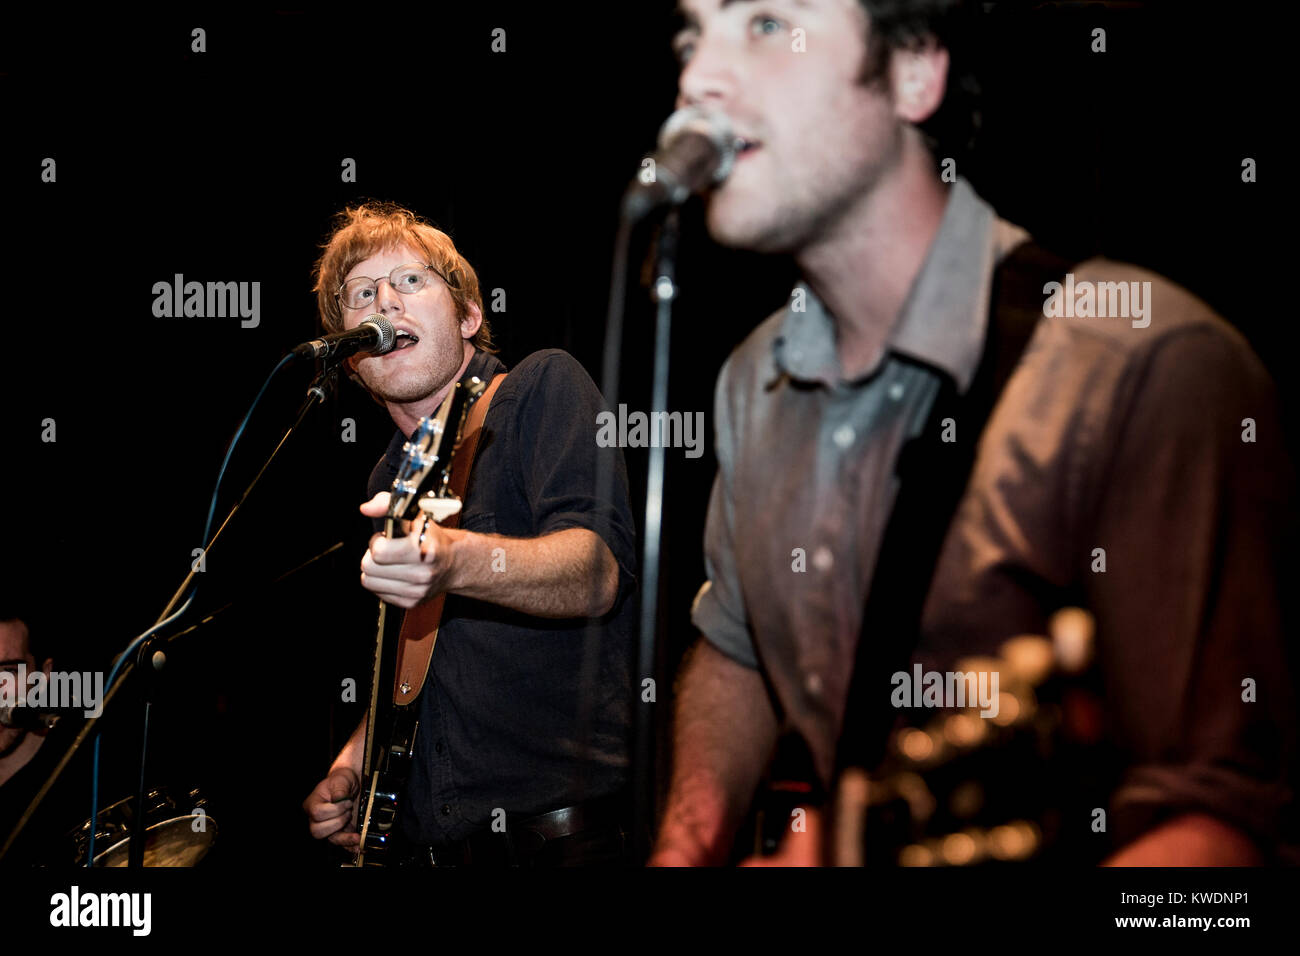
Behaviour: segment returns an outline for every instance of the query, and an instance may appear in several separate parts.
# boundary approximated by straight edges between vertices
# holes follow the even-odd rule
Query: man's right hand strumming
[[[310,834],[316,839],[326,839],[334,845],[353,850],[358,849],[360,840],[356,827],[356,799],[360,791],[360,780],[366,720],[363,719],[334,762],[327,777],[320,781],[304,801],[302,806],[308,817]]]
[[[360,775],[350,767],[337,767],[317,785],[303,803],[303,809],[308,814],[310,834],[317,839],[328,839],[331,844],[351,849],[359,847],[359,835],[353,826],[354,804],[360,789]]]

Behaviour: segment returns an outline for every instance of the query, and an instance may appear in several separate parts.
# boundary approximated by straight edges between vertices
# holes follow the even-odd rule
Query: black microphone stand
[[[665,449],[661,442],[653,442],[648,452],[639,631],[634,685],[639,688],[641,679],[655,673],[657,652]],[[679,218],[676,207],[670,209],[658,228],[654,243],[655,267],[651,295],[656,304],[655,340],[650,419],[655,422],[654,413],[667,411],[672,306],[677,292],[675,279]],[[634,706],[633,737],[631,743],[634,861],[641,864],[649,855],[653,838],[654,788],[654,710],[638,695]],[[602,391],[606,404],[617,410],[619,383],[619,364],[622,342],[628,253],[636,218],[626,206],[616,236],[603,360]],[[603,461],[597,481],[601,500],[608,500],[612,489],[612,477]]]
[[[662,440],[651,442],[648,459],[642,568],[643,582],[638,650],[638,675],[655,674],[659,618],[660,567],[664,479],[666,450]],[[651,296],[656,304],[654,359],[649,421],[667,421],[657,413],[667,413],[672,308],[677,292],[675,279],[679,219],[678,210],[675,206],[668,213],[658,232],[656,242],[656,264]],[[641,706],[638,710],[635,730],[636,810],[638,820],[653,820],[654,796],[654,728],[653,709]],[[648,845],[641,848],[648,857],[650,849]]]
[[[145,849],[145,824],[146,772],[151,711],[155,698],[159,677],[166,663],[166,655],[158,646],[161,635],[155,634],[140,645],[134,664],[142,673],[145,697],[142,724],[139,763],[140,770],[133,823],[133,830],[129,845],[128,866],[132,868],[142,867]],[[214,544],[250,495],[288,440],[296,431],[316,404],[323,404],[337,382],[338,363],[327,359],[321,371],[311,383],[294,420],[208,542],[202,548],[204,559]],[[192,569],[157,620],[156,625],[167,619],[192,585],[197,571]]]
[[[169,642],[157,633],[142,642],[134,659],[125,663],[122,672],[105,692],[99,716],[88,719],[46,780],[0,849],[0,861],[5,857],[81,746],[94,734],[109,704],[137,668],[143,672],[145,700],[141,734],[140,767],[132,834],[129,845],[128,866],[142,867],[144,855],[146,779],[151,708],[155,698],[157,676],[167,660],[158,644]],[[323,403],[337,382],[338,362],[327,360],[311,384],[293,422],[202,550],[205,557],[266,472],[272,462],[315,405]],[[192,585],[197,571],[192,569],[155,623],[155,629],[170,617]],[[93,818],[90,822],[92,833],[96,822]],[[91,858],[86,865],[94,866]]]

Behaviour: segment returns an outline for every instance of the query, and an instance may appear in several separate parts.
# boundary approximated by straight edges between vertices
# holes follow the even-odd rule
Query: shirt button
[[[452,811],[451,805],[447,804],[443,804],[441,808],[442,815],[450,815]]]
[[[889,386],[888,393],[890,399],[896,401],[900,400],[903,398],[905,391],[904,386],[900,383],[894,383]]]
[[[444,745],[442,741],[438,741],[435,745],[435,751],[439,754],[443,753]]]
[[[820,676],[814,672],[810,672],[805,677],[804,684],[807,694],[812,697],[818,697],[822,694],[823,685]]]
[[[841,449],[847,449],[853,442],[855,438],[855,431],[850,425],[843,425],[836,429],[833,434],[833,442]]]
[[[826,546],[821,546],[814,551],[813,558],[814,567],[823,572],[829,571],[833,566],[833,556],[830,550]]]

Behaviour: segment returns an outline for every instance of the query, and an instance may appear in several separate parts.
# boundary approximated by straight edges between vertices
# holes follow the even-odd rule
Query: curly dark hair
[[[980,89],[973,67],[970,43],[977,30],[978,5],[968,0],[859,0],[869,19],[866,56],[860,80],[867,85],[885,81],[893,50],[917,50],[934,44],[949,52],[949,71],[944,98],[936,112],[919,126],[937,162],[946,157],[963,158],[972,154],[981,124]]]

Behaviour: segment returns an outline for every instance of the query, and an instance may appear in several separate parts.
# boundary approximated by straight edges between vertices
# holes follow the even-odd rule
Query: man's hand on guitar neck
[[[441,593],[455,593],[534,616],[560,619],[604,616],[612,607],[619,591],[619,568],[608,546],[597,534],[585,528],[567,528],[532,538],[517,538],[446,528],[423,518],[407,523],[407,536],[393,540],[375,534],[361,563],[362,585],[389,604],[409,609]],[[389,495],[384,491],[359,507],[368,518],[387,515]]]

